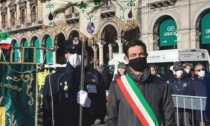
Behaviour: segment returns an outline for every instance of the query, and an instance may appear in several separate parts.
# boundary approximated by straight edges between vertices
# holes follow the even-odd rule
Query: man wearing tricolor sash
[[[162,124],[165,126],[175,126],[174,104],[168,86],[165,81],[157,76],[152,75],[148,66],[147,65],[147,54],[146,45],[140,40],[135,40],[129,42],[125,44],[124,49],[125,57],[128,63],[127,73],[115,79],[115,80],[110,86],[109,92],[108,109],[107,107],[108,114],[107,123],[106,121],[107,126],[161,126]]]

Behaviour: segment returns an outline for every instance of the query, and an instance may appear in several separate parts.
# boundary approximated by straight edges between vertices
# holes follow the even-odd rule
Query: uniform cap
[[[72,54],[76,53],[81,54],[81,48],[82,50],[81,45],[81,41],[78,41],[80,40],[76,37],[74,38],[70,38],[66,40],[64,46],[65,44],[65,53],[72,53]]]
[[[173,66],[173,70],[175,71],[179,70],[183,70],[184,69],[183,65],[179,62],[175,62]]]
[[[81,46],[73,45],[66,47],[65,52],[65,53],[69,53],[74,54],[74,53],[81,54]]]

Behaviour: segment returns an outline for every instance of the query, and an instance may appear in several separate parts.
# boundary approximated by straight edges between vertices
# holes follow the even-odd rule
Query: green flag
[[[6,64],[0,63],[0,126],[35,126],[36,124],[36,119],[35,121],[36,113],[36,64]]]

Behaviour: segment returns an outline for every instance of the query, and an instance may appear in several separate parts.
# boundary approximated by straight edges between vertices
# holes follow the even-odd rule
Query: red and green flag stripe
[[[7,50],[10,48],[11,44],[11,38],[9,33],[7,32],[3,32],[5,33],[1,33],[0,36],[0,47],[4,49],[8,49]]]
[[[138,88],[135,83],[130,77],[127,73],[126,75],[124,75],[119,78],[117,78],[117,83],[121,90],[123,94],[127,100],[133,110],[142,124],[144,126],[159,126],[159,124],[153,111]]]

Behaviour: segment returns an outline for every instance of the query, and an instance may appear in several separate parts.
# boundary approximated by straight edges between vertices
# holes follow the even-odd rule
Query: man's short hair
[[[181,62],[177,61],[175,63],[174,61],[173,69],[174,71],[183,70],[184,68]]]
[[[186,63],[185,65],[184,63],[184,68],[186,68],[188,66],[192,68],[192,65],[190,63]]]
[[[201,66],[205,68],[205,66],[203,64],[199,63],[195,65],[195,68],[199,66]]]
[[[147,51],[146,44],[141,40],[137,40],[139,39],[135,40],[132,40],[125,43],[124,48],[123,50],[126,56],[128,56],[128,49],[131,47],[138,46],[136,45],[141,46],[142,46],[144,50],[145,53],[147,53]]]
[[[156,66],[154,64],[150,64],[149,67],[152,68],[156,69]]]

